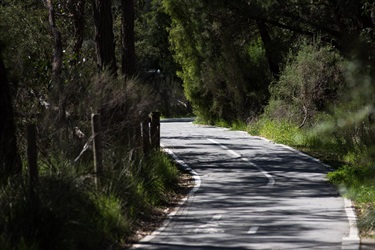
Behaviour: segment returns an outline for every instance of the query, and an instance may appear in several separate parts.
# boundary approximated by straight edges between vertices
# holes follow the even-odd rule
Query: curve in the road
[[[275,185],[275,180],[272,176],[272,175],[259,166],[253,163],[247,158],[240,156],[242,155],[230,149],[226,146],[220,143],[215,140],[211,139],[206,139],[209,141],[217,145],[223,149],[230,154],[236,157],[241,158],[241,160],[245,162],[251,166],[254,167],[265,176],[268,180],[267,187],[271,187]]]
[[[352,205],[351,203],[347,203],[348,200],[345,199],[345,204],[344,208],[348,217],[350,226],[350,231],[343,240],[341,249],[359,249],[359,242],[358,231],[355,224],[356,220]],[[249,165],[255,168],[268,179],[268,184],[264,183],[267,186],[273,186],[276,184],[274,177],[262,168],[254,163],[248,158],[238,153],[233,147],[231,148],[205,136],[201,136],[199,140],[207,140],[225,150],[227,154],[229,154]],[[199,175],[183,161],[176,156],[171,150],[165,149],[166,152],[174,158],[177,163],[185,169],[190,172],[195,182],[195,186],[187,197],[189,197],[198,191],[201,183]],[[159,230],[142,240],[140,244],[151,241],[155,237],[166,229],[168,225],[184,203],[189,199],[185,197],[178,209],[169,215],[167,220]],[[207,229],[215,229],[212,225],[220,224],[221,215],[214,213],[212,219],[205,224],[199,225],[195,228],[198,233],[205,230],[207,231],[205,227],[212,226]],[[321,163],[320,161],[299,151],[284,145],[279,145],[300,155],[305,156],[317,162]],[[249,234],[258,234],[258,230],[261,225],[254,223],[247,232]],[[173,244],[168,242],[165,246],[169,245],[172,246]],[[178,145],[173,147],[179,148],[183,146]],[[201,190],[205,189],[204,183],[202,186]],[[195,136],[189,136],[193,138],[199,138]],[[259,138],[265,141],[269,141],[263,138]],[[159,243],[161,247],[164,243]],[[169,137],[173,139],[178,137]],[[167,248],[159,248],[163,250]],[[205,175],[201,174],[203,178]]]

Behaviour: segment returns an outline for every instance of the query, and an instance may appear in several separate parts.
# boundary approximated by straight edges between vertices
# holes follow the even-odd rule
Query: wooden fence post
[[[36,186],[35,185],[39,183],[38,167],[37,162],[37,142],[36,144],[37,138],[37,133],[36,126],[33,124],[28,124],[26,129],[27,137],[27,149],[28,167],[29,181],[31,189],[32,189]]]
[[[160,147],[160,112],[151,112],[150,116],[151,122],[150,128],[151,140],[151,145],[153,149],[159,149]]]
[[[100,127],[100,114],[92,114],[91,118],[92,124],[93,143],[93,149],[94,167],[95,179],[94,177],[96,187],[99,188],[100,184],[100,178],[102,174],[103,170],[102,155],[102,141]]]
[[[141,128],[142,146],[144,155],[148,155],[150,150],[150,127],[149,122],[150,124],[150,120],[149,118],[141,122]]]

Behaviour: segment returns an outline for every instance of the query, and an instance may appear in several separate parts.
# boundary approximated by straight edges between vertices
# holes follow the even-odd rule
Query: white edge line
[[[241,158],[241,160],[246,162],[250,164],[250,165],[254,167],[265,176],[266,176],[268,180],[267,187],[270,187],[275,185],[275,180],[271,174],[270,174],[262,168],[257,165],[253,163],[247,158],[241,157],[241,155],[234,151],[230,149],[226,146],[212,139],[207,138],[207,140],[217,145],[228,152],[236,157]]]
[[[146,247],[141,243],[146,243],[150,241],[158,235],[163,231],[165,230],[165,229],[171,221],[174,216],[178,213],[181,208],[185,203],[188,199],[191,196],[199,190],[201,183],[201,179],[199,175],[183,161],[178,158],[173,152],[172,150],[168,149],[165,145],[161,144],[160,143],[161,148],[176,161],[177,165],[178,163],[182,169],[187,171],[193,177],[194,181],[194,188],[190,191],[186,197],[179,201],[178,205],[176,207],[172,212],[168,214],[161,227],[160,227],[152,233],[151,234],[146,236],[139,241],[140,242],[135,244],[129,249],[135,249],[141,247]]]
[[[349,236],[347,237],[343,237],[343,249],[344,249],[347,242],[351,242],[351,246],[350,249],[360,249],[360,242],[359,231],[357,225],[357,218],[355,214],[351,200],[348,199],[344,197],[343,196],[345,205],[345,210],[349,224],[350,229],[349,230]],[[331,170],[332,169],[329,165],[325,164],[318,159],[313,157],[298,150],[289,146],[282,144],[278,144],[268,139],[258,136],[251,136],[254,138],[260,139],[270,143],[276,144],[298,154],[307,158],[322,165]]]
[[[347,245],[347,242],[350,242],[350,245],[352,245],[354,250],[355,249],[359,249],[360,242],[359,231],[357,227],[357,219],[351,200],[348,199],[344,197],[345,206],[345,210],[348,218],[350,228],[348,237],[344,237],[343,240],[343,248],[345,248],[344,246]]]

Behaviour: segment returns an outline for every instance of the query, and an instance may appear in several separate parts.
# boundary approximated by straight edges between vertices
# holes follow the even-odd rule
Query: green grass
[[[257,135],[265,137],[271,139],[276,142],[279,143],[291,145],[302,145],[303,143],[300,131],[299,132],[298,126],[295,125],[286,121],[274,121],[266,119],[261,119],[258,123],[248,127],[248,132],[253,135]]]

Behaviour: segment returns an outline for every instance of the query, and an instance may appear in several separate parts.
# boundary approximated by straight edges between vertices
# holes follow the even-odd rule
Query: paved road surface
[[[187,249],[191,250],[236,249],[355,249],[356,245],[350,245],[357,239],[350,227],[344,201],[333,187],[326,182],[325,176],[327,172],[326,167],[314,160],[289,148],[256,137],[252,137],[244,132],[227,130],[222,128],[194,125],[190,121],[173,119],[162,122],[161,127],[162,144],[169,148],[198,174],[201,182],[199,186],[162,231],[137,245],[137,249]]]

